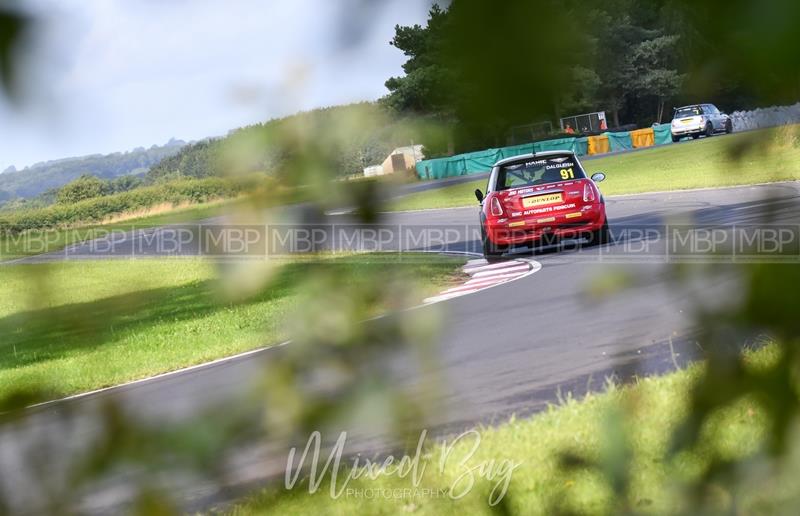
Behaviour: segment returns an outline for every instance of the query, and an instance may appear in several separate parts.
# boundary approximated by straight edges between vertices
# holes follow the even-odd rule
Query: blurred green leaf
[[[29,18],[10,8],[6,5],[0,4],[0,86],[5,95],[13,99],[16,94],[14,81],[17,71],[16,57],[14,54],[15,47],[30,24]]]

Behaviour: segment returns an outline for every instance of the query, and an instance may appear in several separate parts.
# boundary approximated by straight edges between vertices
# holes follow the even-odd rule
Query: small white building
[[[416,167],[416,163],[424,159],[422,149],[423,145],[414,145],[412,146],[398,147],[390,153],[381,165],[371,166],[364,169],[364,176],[370,177],[380,175],[391,174],[397,172],[405,172],[412,170]]]

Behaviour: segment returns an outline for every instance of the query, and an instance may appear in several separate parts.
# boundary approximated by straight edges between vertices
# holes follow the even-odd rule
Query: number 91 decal
[[[565,180],[570,179],[574,179],[574,173],[573,168],[566,168],[568,169],[564,169],[560,170],[560,172],[561,178]]]

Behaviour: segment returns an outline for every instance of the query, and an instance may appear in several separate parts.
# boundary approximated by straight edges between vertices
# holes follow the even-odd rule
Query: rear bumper
[[[671,132],[672,136],[688,136],[696,134],[702,134],[706,131],[704,127],[688,127],[684,128],[680,127],[678,128],[671,128]]]
[[[605,222],[605,208],[603,204],[598,203],[588,206],[578,216],[574,213],[561,214],[545,217],[540,216],[508,221],[502,218],[495,221],[487,221],[485,227],[487,236],[492,243],[499,246],[507,246],[536,243],[545,238],[577,238],[582,233],[599,230]]]

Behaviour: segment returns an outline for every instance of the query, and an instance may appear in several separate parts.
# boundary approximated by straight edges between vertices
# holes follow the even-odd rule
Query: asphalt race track
[[[615,242],[604,247],[517,251],[514,258],[539,261],[542,269],[521,279],[415,310],[437,310],[445,320],[436,353],[443,389],[424,402],[440,407],[429,427],[434,434],[453,432],[481,422],[501,422],[513,414],[525,416],[534,413],[569,392],[579,395],[589,389],[601,389],[607,376],[625,380],[633,375],[666,371],[698,355],[692,313],[736,298],[739,285],[729,257],[721,256],[717,263],[698,265],[715,272],[687,282],[675,281],[669,262],[691,262],[695,255],[673,244],[671,229],[729,230],[734,226],[764,223],[790,228],[800,223],[800,182],[757,186],[608,197],[607,209]],[[81,397],[36,407],[24,427],[3,427],[0,434],[0,487],[13,499],[33,512],[38,495],[27,489],[37,474],[21,464],[20,452],[43,438],[55,451],[47,473],[57,478],[70,454],[98,430],[92,414],[108,399],[119,400],[130,414],[145,421],[179,421],[202,414],[247,391],[258,376],[261,363],[285,348],[278,347]],[[382,223],[388,230],[387,249],[476,252],[477,207],[387,214]],[[97,246],[89,242],[58,253],[19,260],[23,263],[65,259],[147,255],[152,247],[139,245],[144,234],[132,233],[114,246],[94,255]],[[278,462],[264,465],[277,451],[264,448],[231,459],[237,484],[251,486],[269,475],[282,472],[286,450],[277,450]],[[226,497],[197,481],[175,479],[175,489],[184,495],[187,509],[197,509]],[[104,513],[125,500],[124,476],[88,497],[84,509]],[[593,294],[593,288],[602,278],[621,274],[633,280],[626,289],[603,298]],[[451,237],[426,248],[416,236],[430,227],[452,228]],[[350,226],[347,214],[312,222],[320,227]],[[398,367],[398,382],[417,382],[414,369]],[[367,444],[373,437],[369,428],[353,429]],[[193,255],[199,250],[193,245],[170,254]],[[403,242],[403,231],[411,231],[411,246]]]

